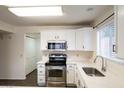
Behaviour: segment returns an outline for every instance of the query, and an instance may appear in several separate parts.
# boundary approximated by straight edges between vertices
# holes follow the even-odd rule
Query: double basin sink
[[[82,68],[87,75],[93,77],[105,77],[105,75],[100,72],[100,71],[95,68],[91,67],[84,67]]]

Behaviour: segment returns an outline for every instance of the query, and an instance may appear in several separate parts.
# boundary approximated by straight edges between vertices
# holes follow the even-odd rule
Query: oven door
[[[46,71],[47,77],[47,81],[54,82],[65,82],[66,78],[66,67],[64,66],[47,66],[47,71],[46,69],[47,73]]]

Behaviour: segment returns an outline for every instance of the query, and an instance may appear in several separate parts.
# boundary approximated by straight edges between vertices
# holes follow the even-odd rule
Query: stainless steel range
[[[50,62],[46,63],[46,85],[49,87],[65,87],[66,85],[66,58],[67,58],[66,54],[50,54],[49,57],[49,61]]]

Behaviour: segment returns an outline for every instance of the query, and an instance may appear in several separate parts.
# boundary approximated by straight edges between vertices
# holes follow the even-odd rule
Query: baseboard
[[[0,80],[25,80],[27,78],[25,77],[21,78],[0,78]]]

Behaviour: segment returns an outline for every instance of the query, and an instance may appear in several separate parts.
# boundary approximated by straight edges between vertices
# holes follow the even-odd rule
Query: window
[[[98,42],[97,49],[97,53],[98,55],[110,57],[111,56],[115,56],[116,52],[116,30],[114,28],[114,22],[112,19],[111,21],[98,28],[97,37],[97,41],[98,39],[97,44]]]

